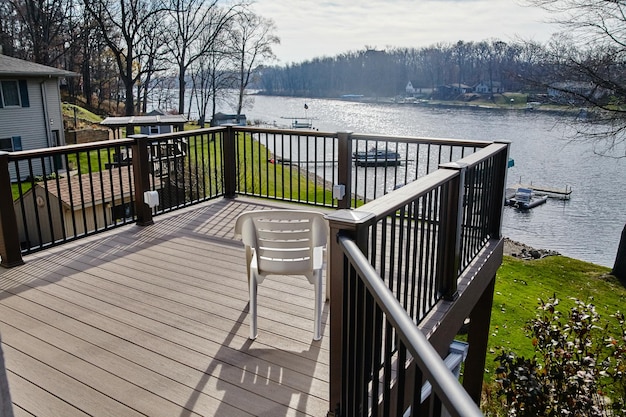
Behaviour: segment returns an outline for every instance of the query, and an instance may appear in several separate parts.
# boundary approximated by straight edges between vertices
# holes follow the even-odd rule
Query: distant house
[[[433,89],[429,87],[419,87],[419,83],[416,81],[409,81],[405,88],[405,92],[407,97],[414,97],[418,98],[427,96],[433,93]]]
[[[413,85],[412,81],[408,81],[407,86],[406,84],[405,91],[407,96],[412,96],[416,91]]]
[[[61,106],[60,81],[62,78],[76,76],[76,73],[34,63],[0,54],[0,150],[9,152],[44,148],[65,145],[63,118]],[[49,158],[44,160],[44,164],[33,166],[35,175],[41,175],[44,171],[50,173],[62,168],[59,160]],[[16,180],[16,174],[14,170],[10,173],[12,180]],[[25,166],[20,171],[25,173],[29,170]]]
[[[571,81],[552,83],[547,89],[547,94],[550,101],[567,104],[582,104],[587,99],[595,101],[599,101],[613,94],[613,91],[609,90],[591,82]]]
[[[241,115],[233,114],[226,114],[219,112],[214,115],[214,116],[210,124],[212,127],[216,126],[220,126],[230,124],[241,126],[245,126],[247,122],[246,116],[242,114]]]
[[[439,99],[453,99],[462,94],[473,92],[473,87],[460,83],[455,83],[453,84],[441,85],[437,87],[433,93],[433,97]]]
[[[481,81],[476,85],[474,87],[474,92],[480,94],[501,94],[505,92],[502,86],[501,82],[496,81],[488,82]]]

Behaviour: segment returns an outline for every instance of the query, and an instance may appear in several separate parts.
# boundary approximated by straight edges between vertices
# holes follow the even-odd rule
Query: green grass
[[[99,116],[81,107],[72,104],[66,103],[62,103],[62,109],[64,116],[71,118],[76,114],[76,118],[82,121],[93,123],[100,123],[103,119]]]
[[[535,316],[540,299],[546,300],[555,294],[561,301],[560,305],[569,309],[573,304],[569,298],[576,298],[594,303],[603,320],[608,319],[610,315],[623,308],[626,289],[614,277],[608,276],[609,268],[604,267],[561,256],[548,257],[538,260],[527,261],[505,256],[497,275],[491,321],[489,348],[486,360],[486,383],[492,378],[496,366],[495,357],[503,350],[515,352],[519,356],[532,357],[534,353],[530,338],[526,337],[525,324]]]
[[[306,174],[302,174],[296,166],[268,163],[272,156],[264,146],[240,136],[238,145],[239,153],[239,173],[246,173],[238,178],[238,185],[241,190],[256,195],[273,197],[281,199],[304,201],[320,204],[332,202],[332,191],[326,189],[320,184],[308,178]]]

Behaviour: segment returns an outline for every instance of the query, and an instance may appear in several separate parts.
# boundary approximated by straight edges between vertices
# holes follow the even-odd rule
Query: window
[[[5,107],[29,107],[28,89],[26,80],[2,80],[0,83],[0,108]]]
[[[0,151],[11,152],[13,151],[12,140],[11,138],[0,138]]]
[[[10,80],[12,81],[1,81],[3,103],[5,107],[14,106],[20,106],[20,99],[18,85],[17,81]]]
[[[21,151],[22,149],[21,136],[15,136],[10,138],[0,138],[0,151],[10,152],[17,151]]]

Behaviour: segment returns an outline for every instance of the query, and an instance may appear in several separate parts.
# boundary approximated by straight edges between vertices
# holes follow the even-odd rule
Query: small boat
[[[522,210],[526,210],[531,209],[547,202],[548,196],[546,195],[538,197],[534,195],[533,191],[528,188],[518,188],[513,197],[505,201],[505,205],[514,207]]]
[[[397,166],[401,164],[400,154],[394,151],[379,149],[374,147],[367,151],[363,151],[353,152],[353,158],[355,166],[361,166],[365,167],[372,166]]]

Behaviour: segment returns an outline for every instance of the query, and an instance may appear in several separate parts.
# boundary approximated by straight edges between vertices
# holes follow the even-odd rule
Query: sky
[[[361,50],[367,47],[382,49],[389,47],[423,47],[433,45],[439,42],[478,41],[497,38],[507,42],[520,38],[544,42],[560,28],[549,23],[550,15],[538,7],[523,6],[516,0],[256,0],[252,7],[257,14],[273,20],[276,25],[276,34],[282,42],[273,48],[280,65],[300,62],[318,57],[331,57],[344,52]]]

